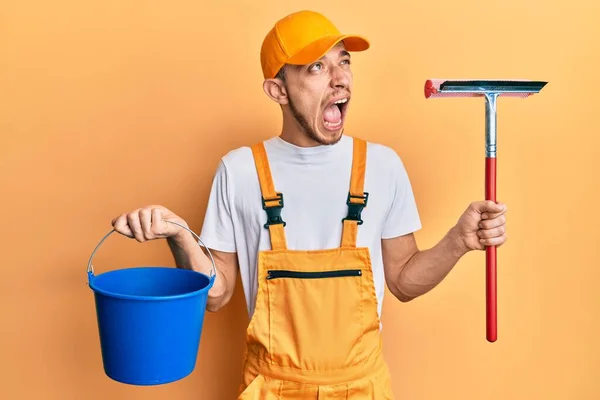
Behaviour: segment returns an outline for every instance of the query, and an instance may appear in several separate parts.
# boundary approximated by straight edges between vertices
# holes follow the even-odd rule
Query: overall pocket
[[[259,374],[243,389],[238,395],[237,400],[279,400],[282,398],[279,396],[280,386],[280,382],[276,380],[266,378],[264,375]]]
[[[365,294],[362,270],[358,268],[339,269],[331,268],[317,269],[319,270],[267,269],[266,281],[269,301],[270,349],[272,363],[283,367],[300,368],[304,370],[336,370],[357,364],[363,356],[361,338],[364,331],[363,312],[363,301]]]
[[[322,271],[308,272],[304,271],[282,270],[267,270],[267,280],[282,278],[311,279],[330,278],[335,277],[362,276],[362,269],[348,269],[346,270],[334,270]]]

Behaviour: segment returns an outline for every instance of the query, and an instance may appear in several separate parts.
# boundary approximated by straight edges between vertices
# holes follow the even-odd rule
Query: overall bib
[[[393,400],[389,371],[383,357],[376,297],[369,248],[356,246],[358,225],[362,224],[361,211],[367,205],[368,194],[363,192],[366,161],[366,141],[354,138],[351,179],[347,203],[349,212],[343,220],[343,232],[339,248],[320,250],[288,250],[281,212],[283,205],[283,195],[275,190],[267,157],[263,143],[255,144],[252,149],[260,184],[264,208],[268,216],[266,227],[270,232],[271,249],[258,253],[258,288],[255,311],[247,329],[243,379],[237,400],[300,400],[323,399]]]

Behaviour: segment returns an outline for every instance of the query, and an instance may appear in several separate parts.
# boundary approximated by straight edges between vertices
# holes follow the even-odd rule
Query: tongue
[[[332,123],[337,123],[340,121],[341,117],[341,113],[338,107],[335,104],[325,109],[323,116],[325,121]]]

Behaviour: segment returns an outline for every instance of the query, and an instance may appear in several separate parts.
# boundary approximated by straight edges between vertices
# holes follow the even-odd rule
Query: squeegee
[[[459,80],[427,79],[424,90],[426,98],[443,97],[483,97],[485,101],[485,199],[496,202],[497,135],[497,100],[498,96],[524,98],[539,92],[547,83],[540,81],[518,80]],[[489,342],[495,342],[497,338],[497,257],[496,246],[486,246],[486,337]]]

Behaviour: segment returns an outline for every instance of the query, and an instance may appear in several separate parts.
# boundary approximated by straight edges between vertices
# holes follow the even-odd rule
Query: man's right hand
[[[179,226],[166,221],[172,221],[187,227],[187,223],[178,216],[163,206],[157,205],[153,205],[133,210],[116,217],[112,221],[112,225],[115,231],[130,238],[135,238],[138,242],[143,242],[156,239],[174,237],[188,232]]]

